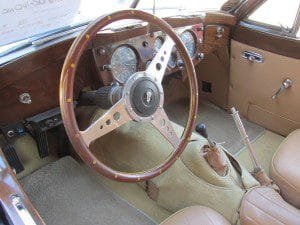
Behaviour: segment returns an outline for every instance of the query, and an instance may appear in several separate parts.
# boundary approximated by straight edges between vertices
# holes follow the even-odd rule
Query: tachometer
[[[137,71],[138,60],[136,55],[135,53],[130,47],[126,46],[119,46],[113,53],[111,59],[111,70],[113,75],[116,80],[122,83],[125,83],[128,78],[134,73]]]
[[[159,36],[159,37],[156,38],[154,42],[154,48],[157,53],[163,44],[163,38]]]
[[[180,36],[180,37],[184,44],[187,49],[190,56],[191,57],[193,57],[195,53],[195,51],[196,45],[195,40],[191,32],[190,31],[187,31],[183,32]]]

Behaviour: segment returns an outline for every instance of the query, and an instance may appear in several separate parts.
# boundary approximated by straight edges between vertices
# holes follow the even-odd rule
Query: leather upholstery
[[[160,224],[161,225],[230,225],[230,224],[222,215],[210,208],[202,206],[190,206],[192,207],[185,208],[179,211],[172,215]]]
[[[278,192],[271,188],[267,187],[257,187],[252,189],[246,193],[243,199],[240,212],[240,220],[242,225],[296,225],[300,225],[300,210],[299,210],[285,202]]]
[[[274,181],[279,187],[281,190],[282,197],[288,202],[298,208],[300,208],[300,129],[293,132],[282,142],[277,151],[273,157],[270,167],[270,175]]]

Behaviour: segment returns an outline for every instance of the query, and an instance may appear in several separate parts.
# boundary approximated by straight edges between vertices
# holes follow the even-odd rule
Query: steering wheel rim
[[[59,91],[59,99],[62,118],[68,136],[75,150],[86,164],[101,174],[111,179],[124,182],[137,182],[147,180],[159,175],[165,171],[178,159],[185,148],[192,133],[195,122],[198,104],[198,88],[195,70],[191,59],[186,49],[179,36],[174,32],[172,27],[165,21],[149,13],[138,10],[122,10],[100,17],[93,22],[75,39],[66,56],[61,75]],[[190,107],[188,119],[180,141],[168,158],[157,166],[145,171],[133,173],[129,173],[116,170],[106,165],[96,158],[91,152],[82,131],[79,130],[76,120],[73,104],[73,94],[74,80],[77,67],[80,58],[86,48],[95,35],[104,27],[112,23],[124,19],[136,19],[144,21],[157,26],[162,31],[172,39],[184,63],[186,72],[188,78],[190,89]]]

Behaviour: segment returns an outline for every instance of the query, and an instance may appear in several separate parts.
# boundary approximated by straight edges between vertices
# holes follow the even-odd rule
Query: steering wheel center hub
[[[160,96],[158,87],[157,86],[150,78],[146,77],[142,77],[138,79],[137,79],[132,86],[130,92],[130,98],[131,104],[133,109],[136,114],[143,117],[147,117],[153,114],[157,109],[159,105]]]
[[[144,72],[139,72],[131,76],[125,84],[124,89],[126,107],[129,113],[134,120],[139,121],[149,121],[153,116],[159,107],[163,107],[163,98],[164,98],[162,85],[158,82],[157,82]]]

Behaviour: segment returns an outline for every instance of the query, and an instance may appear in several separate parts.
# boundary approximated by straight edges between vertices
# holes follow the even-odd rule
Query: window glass
[[[280,27],[282,26],[285,28],[289,28],[289,29],[293,27],[294,20],[295,20],[298,8],[299,8],[300,0],[289,0],[285,1],[273,0],[267,0],[263,5],[256,10],[253,14],[249,16],[249,20],[266,24]]]
[[[227,0],[175,0],[155,0],[155,7],[158,9],[163,10],[169,10],[173,9],[180,10],[191,10],[195,11],[210,10],[219,10],[221,7]],[[142,9],[152,9],[153,5],[153,0],[140,0],[139,4],[138,4],[137,8]]]
[[[89,21],[101,15],[117,10],[128,8],[133,0],[114,0],[104,5],[102,0],[0,0],[0,46],[18,41],[36,36],[59,29],[70,26],[72,26]]]

